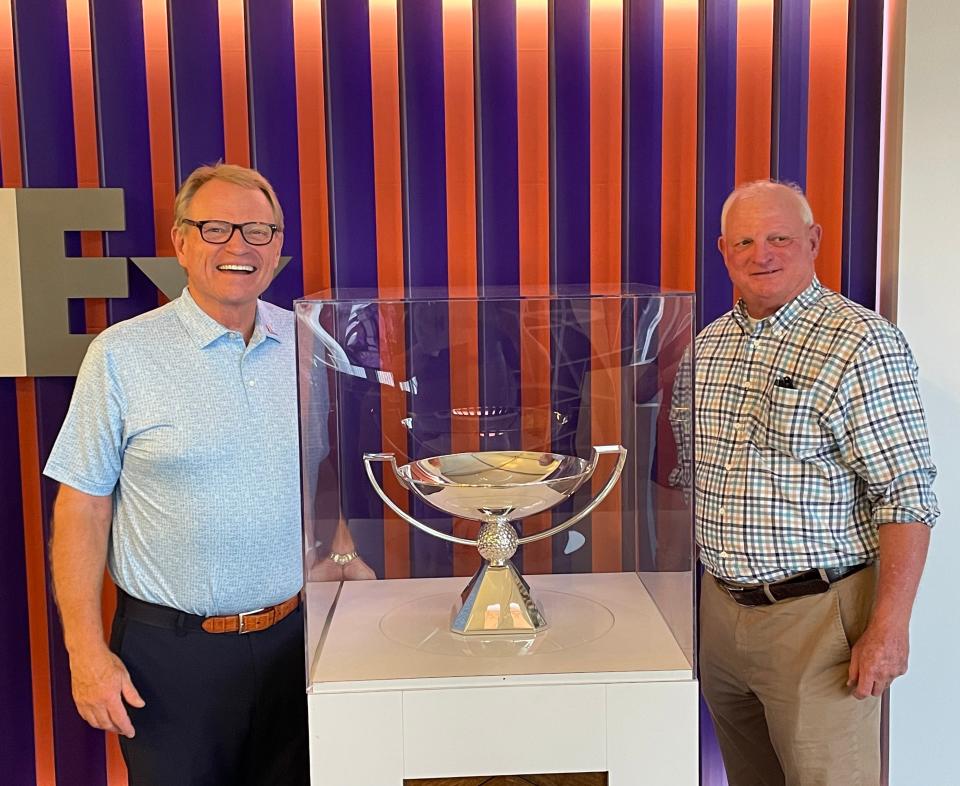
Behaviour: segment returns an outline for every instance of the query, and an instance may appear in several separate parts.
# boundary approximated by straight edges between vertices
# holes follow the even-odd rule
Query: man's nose
[[[242,235],[241,229],[237,227],[228,241],[227,245],[227,249],[236,253],[241,253],[246,251],[248,245]]]
[[[766,238],[758,238],[753,245],[755,261],[764,261],[772,259],[773,247]]]

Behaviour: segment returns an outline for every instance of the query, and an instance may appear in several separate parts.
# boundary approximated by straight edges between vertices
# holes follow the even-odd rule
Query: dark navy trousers
[[[302,607],[267,630],[245,634],[208,634],[198,627],[198,618],[174,612],[169,625],[152,618],[148,624],[136,613],[143,601],[133,601],[120,592],[111,635],[110,648],[122,659],[146,704],[142,709],[127,706],[135,731],[134,739],[119,737],[132,786],[309,786],[309,774]]]

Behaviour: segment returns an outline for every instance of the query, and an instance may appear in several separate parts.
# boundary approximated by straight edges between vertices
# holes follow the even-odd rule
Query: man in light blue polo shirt
[[[271,185],[254,170],[223,164],[196,170],[184,183],[176,199],[173,238],[179,263],[187,270],[188,286],[172,303],[107,329],[93,341],[82,366],[69,412],[44,472],[62,484],[54,510],[53,579],[71,666],[73,694],[79,713],[94,727],[119,732],[132,784],[295,784],[308,782],[302,622],[298,594],[303,583],[293,314],[258,299],[272,280],[280,260],[283,214]],[[109,647],[104,643],[100,595],[105,562],[118,588],[118,606]]]

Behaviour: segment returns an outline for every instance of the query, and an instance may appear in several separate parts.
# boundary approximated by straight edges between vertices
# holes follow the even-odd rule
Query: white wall
[[[918,359],[935,460],[940,473],[935,487],[943,513],[933,534],[931,550],[914,614],[909,672],[894,684],[891,697],[890,783],[894,786],[936,786],[960,783],[960,597],[960,317],[960,4],[953,0],[910,0],[907,8],[898,319]]]

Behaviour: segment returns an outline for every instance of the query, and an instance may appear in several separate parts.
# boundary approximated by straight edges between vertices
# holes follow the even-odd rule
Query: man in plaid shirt
[[[800,190],[765,180],[735,189],[724,205],[718,244],[730,277],[741,297],[735,308],[706,327],[696,340],[696,519],[701,561],[706,569],[701,604],[700,674],[731,784],[800,784],[804,786],[878,784],[880,771],[879,726],[881,693],[907,668],[909,618],[926,555],[931,528],[939,512],[931,486],[936,470],[931,460],[914,359],[901,331],[873,312],[821,286],[814,272],[822,232]]]

